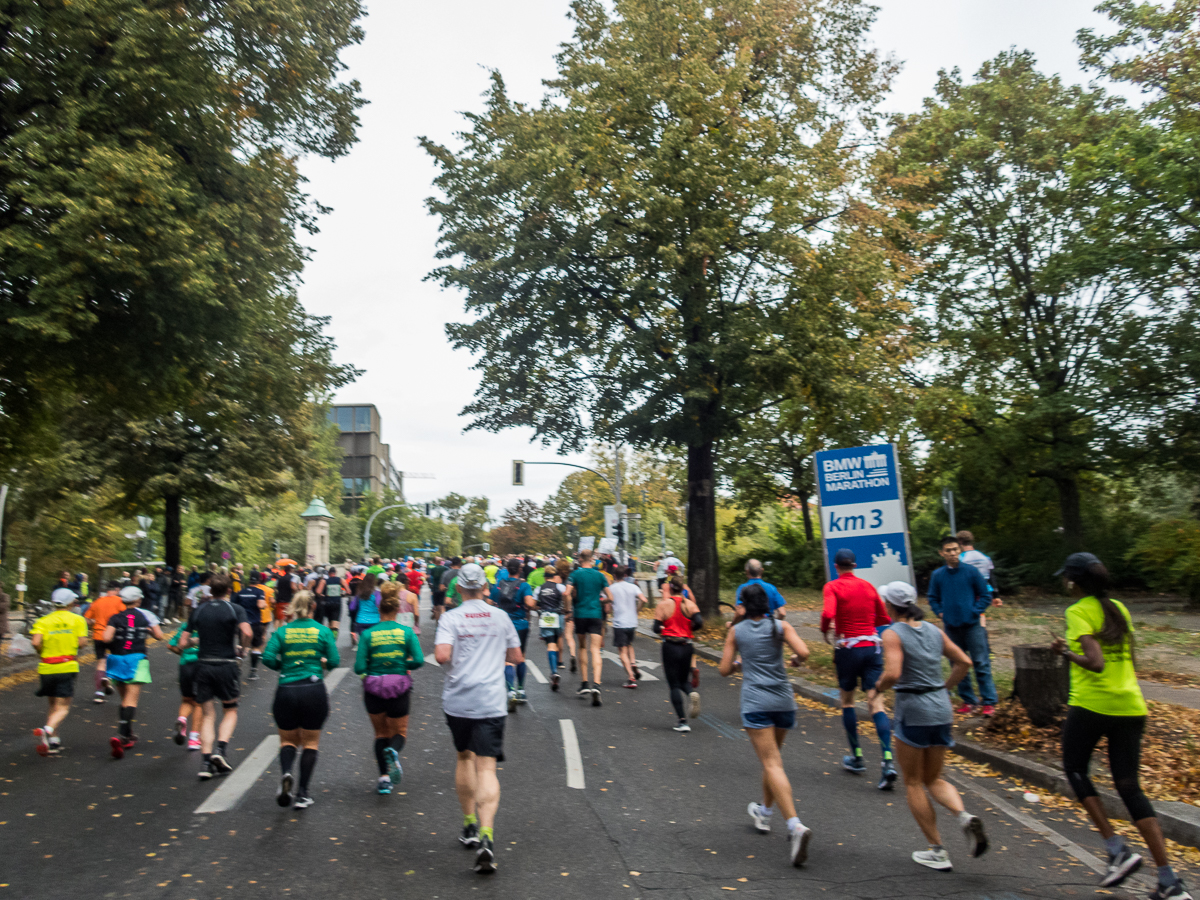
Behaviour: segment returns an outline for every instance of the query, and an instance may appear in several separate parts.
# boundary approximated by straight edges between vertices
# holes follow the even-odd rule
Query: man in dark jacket
[[[974,674],[983,706],[979,710],[983,716],[994,715],[998,695],[991,673],[989,644],[986,628],[980,623],[980,616],[992,603],[987,584],[975,566],[960,564],[961,547],[956,536],[947,536],[942,539],[939,553],[946,564],[932,573],[928,593],[930,607],[942,620],[947,634],[953,642],[971,657]],[[979,702],[969,674],[957,686],[963,703],[956,713],[973,713]]]

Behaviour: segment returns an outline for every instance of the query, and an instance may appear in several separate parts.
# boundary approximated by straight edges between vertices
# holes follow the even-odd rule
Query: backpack
[[[553,582],[546,582],[539,589],[536,598],[539,609],[549,612],[555,612],[561,609],[562,605],[562,594],[558,591],[559,585]]]
[[[523,605],[517,601],[517,595],[523,583],[517,579],[509,578],[495,586],[498,593],[497,606],[514,618],[526,616],[526,610]]]
[[[276,588],[276,602],[280,604],[286,604],[290,603],[293,597],[293,593],[294,583],[290,575],[286,574],[278,578]]]

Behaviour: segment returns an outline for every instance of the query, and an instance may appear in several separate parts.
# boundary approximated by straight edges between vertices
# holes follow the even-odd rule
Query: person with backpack
[[[552,565],[547,565],[544,570],[543,582],[537,589],[535,600],[539,626],[539,638],[546,644],[550,674],[551,691],[559,691],[560,677],[558,673],[560,649],[563,642],[565,616],[568,611],[565,602],[565,588],[564,579]]]
[[[248,680],[259,680],[258,669],[265,642],[266,629],[262,622],[262,611],[266,606],[266,595],[260,585],[247,581],[233,595],[234,602],[240,605],[246,614],[246,621],[250,625],[252,633],[250,658],[251,662]]]
[[[314,592],[319,605],[317,610],[316,621],[328,624],[336,639],[340,629],[340,621],[342,614],[342,598],[344,594],[344,587],[338,577],[336,568],[331,566],[321,577],[316,584]]]
[[[513,556],[506,563],[504,568],[497,571],[495,585],[491,587],[490,595],[493,603],[509,615],[517,632],[523,657],[525,653],[530,627],[528,614],[536,605],[532,589],[522,576],[522,559]],[[517,705],[526,703],[526,693],[524,687],[527,670],[526,662],[522,661],[518,664],[505,663],[505,679],[508,691],[508,708],[510,712],[516,711]]]
[[[361,633],[380,621],[379,605],[380,593],[376,588],[377,582],[376,574],[367,573],[359,585],[355,598],[351,601],[353,621],[351,629],[351,638],[352,646],[356,647]]]

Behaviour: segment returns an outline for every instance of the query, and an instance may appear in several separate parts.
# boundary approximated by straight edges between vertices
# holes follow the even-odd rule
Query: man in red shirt
[[[830,643],[830,628],[834,630],[834,660],[841,696],[843,723],[849,739],[851,753],[843,757],[843,769],[855,774],[865,773],[865,764],[858,738],[858,723],[855,697],[858,684],[867,695],[868,706],[879,737],[882,751],[882,773],[878,786],[880,790],[891,790],[897,777],[891,751],[891,726],[875,684],[883,671],[883,655],[877,627],[890,625],[891,620],[875,587],[853,573],[856,563],[855,555],[850,549],[839,549],[833,557],[838,576],[823,587],[824,603],[820,625],[826,643]]]

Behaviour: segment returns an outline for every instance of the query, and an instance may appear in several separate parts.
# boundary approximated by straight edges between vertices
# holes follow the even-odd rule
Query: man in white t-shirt
[[[613,582],[609,588],[612,598],[612,615],[613,641],[628,676],[623,688],[636,689],[641,675],[637,666],[633,644],[638,621],[638,611],[647,601],[634,580],[634,570],[631,566],[621,570],[622,579]]]
[[[955,535],[961,547],[960,563],[971,565],[979,571],[987,585],[992,598],[993,605],[1002,605],[1002,601],[997,597],[992,577],[995,566],[991,558],[974,548],[974,536],[970,531],[962,530]]]
[[[491,874],[496,868],[493,829],[501,791],[495,765],[503,759],[503,740],[507,711],[507,692],[504,677],[505,663],[516,665],[524,661],[518,634],[508,613],[482,600],[490,586],[482,567],[473,563],[458,569],[456,589],[463,603],[440,616],[435,639],[435,659],[444,670],[443,707],[458,756],[455,779],[456,789],[465,819],[460,841],[464,846],[478,848],[474,871]]]

